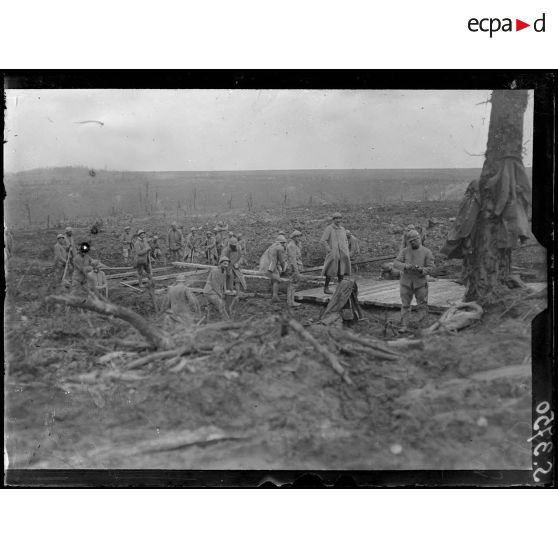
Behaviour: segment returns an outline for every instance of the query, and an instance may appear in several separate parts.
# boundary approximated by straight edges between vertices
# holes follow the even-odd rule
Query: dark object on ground
[[[362,311],[358,301],[358,286],[355,280],[344,278],[338,285],[332,297],[320,318],[321,323],[328,325],[333,323],[341,319],[344,321],[355,321],[362,318]]]

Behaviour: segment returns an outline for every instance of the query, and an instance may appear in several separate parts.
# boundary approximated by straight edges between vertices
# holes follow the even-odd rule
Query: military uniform
[[[411,303],[414,295],[417,302],[417,307],[420,321],[427,316],[428,310],[428,286],[427,275],[431,272],[434,262],[432,253],[429,249],[421,246],[415,249],[409,246],[401,250],[393,264],[394,268],[401,271],[400,282],[400,294],[402,303],[401,312],[401,324],[405,328],[408,324]],[[417,265],[422,270],[416,270]]]

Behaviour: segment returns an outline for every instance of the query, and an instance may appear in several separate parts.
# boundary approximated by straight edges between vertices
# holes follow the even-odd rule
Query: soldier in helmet
[[[61,280],[66,266],[67,254],[65,242],[63,234],[57,234],[57,241],[54,247],[54,269],[58,284]]]
[[[87,278],[89,289],[96,294],[108,299],[108,286],[105,273],[100,269],[100,261],[95,259],[91,261],[92,270],[88,273]]]
[[[139,287],[142,288],[143,284],[143,278],[144,272],[147,276],[149,284],[152,280],[150,256],[151,247],[146,238],[146,234],[144,230],[140,229],[138,232],[138,237],[134,244],[135,261],[135,265],[138,277]]]
[[[226,309],[225,296],[227,294],[235,294],[228,292],[227,287],[228,271],[230,260],[225,256],[221,256],[218,267],[211,270],[207,279],[203,292],[208,302],[218,310],[222,318],[227,319],[231,319]]]
[[[279,291],[280,275],[287,270],[287,266],[286,247],[287,241],[284,235],[278,235],[275,240],[274,244],[265,252],[260,261],[260,265],[264,265],[266,273],[270,279],[272,292],[272,302],[281,302],[278,295]],[[264,263],[261,261],[265,259]]]
[[[131,232],[131,227],[127,225],[124,229],[124,231],[121,236],[124,264],[128,265],[130,261],[131,252],[133,247],[133,236]]]
[[[73,269],[71,285],[71,291],[73,295],[80,295],[87,294],[88,290],[89,290],[87,278],[88,273],[92,270],[91,259],[89,254],[90,250],[90,245],[86,242],[82,242],[79,247],[73,261]]]
[[[428,315],[428,287],[427,276],[431,272],[434,262],[432,253],[429,249],[422,246],[419,232],[415,230],[409,230],[407,237],[408,246],[402,249],[393,263],[393,267],[401,272],[400,280],[401,310],[401,332],[407,332],[413,295],[416,299],[419,316],[419,321],[423,321]]]
[[[169,257],[171,261],[181,261],[181,252],[184,246],[184,241],[182,231],[177,227],[177,223],[173,222],[167,236],[169,251]]]

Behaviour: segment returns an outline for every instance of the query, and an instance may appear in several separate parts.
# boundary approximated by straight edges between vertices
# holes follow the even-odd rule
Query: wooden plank
[[[400,308],[401,304],[399,288],[399,281],[370,280],[359,281],[359,303],[365,307],[373,307]],[[437,313],[445,310],[453,303],[462,300],[465,290],[463,286],[451,281],[439,278],[436,282],[429,282],[429,309]],[[320,288],[299,291],[294,295],[297,301],[305,300],[327,304],[332,295],[325,295]],[[413,300],[412,305],[416,305],[417,301]]]

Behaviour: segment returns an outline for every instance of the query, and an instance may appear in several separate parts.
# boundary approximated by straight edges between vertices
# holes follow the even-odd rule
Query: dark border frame
[[[49,70],[45,71],[14,70],[3,73],[4,88],[46,88],[51,89],[124,88],[161,89],[165,88],[282,89],[534,89],[533,180],[533,231],[537,239],[548,251],[547,267],[549,286],[554,285],[554,261],[556,247],[552,240],[553,219],[556,214],[555,183],[555,110],[557,73],[553,70],[348,70],[323,71],[301,70],[230,70],[72,71]],[[545,484],[534,482],[531,470],[398,470],[394,471],[218,470],[136,470],[126,469],[104,470],[67,470],[11,469],[5,470],[4,483],[10,487],[331,487],[339,488],[360,487],[526,487],[555,485],[555,464],[553,455],[553,477]],[[556,411],[553,375],[555,361],[554,328],[555,304],[553,288],[549,288],[548,308],[532,321],[533,412],[540,401],[549,400]]]

